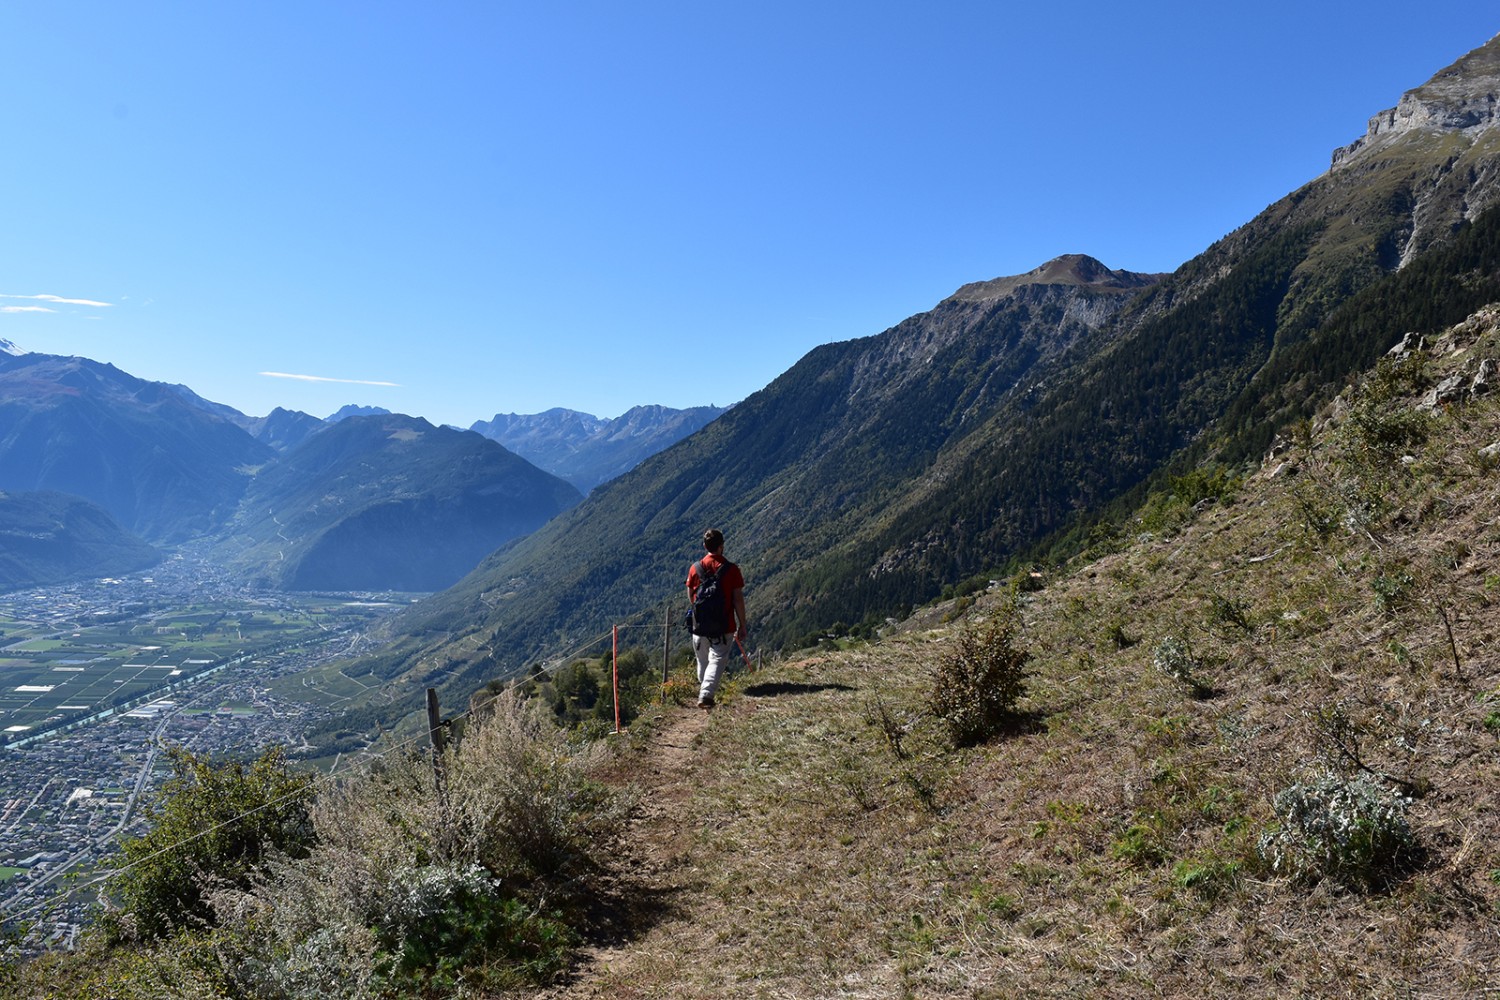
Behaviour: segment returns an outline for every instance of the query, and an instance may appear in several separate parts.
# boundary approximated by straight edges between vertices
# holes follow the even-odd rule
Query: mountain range
[[[719,406],[704,406],[678,410],[653,405],[634,407],[615,419],[602,419],[586,413],[559,408],[532,415],[498,414],[490,421],[476,421],[470,429],[500,443],[541,468],[568,481],[584,493],[634,468],[640,461],[700,429],[724,412]]]
[[[873,626],[971,577],[984,578],[1020,561],[1064,553],[1152,483],[1208,460],[1234,465],[1259,459],[1278,432],[1293,426],[1407,332],[1439,330],[1500,296],[1500,136],[1490,95],[1500,91],[1500,39],[1470,53],[1372,119],[1366,137],[1333,153],[1331,167],[1165,277],[1114,271],[1082,254],[1059,258],[1026,275],[966,285],[933,309],[872,337],[818,347],[781,376],[694,435],[646,460],[537,532],[492,555],[459,585],[406,613],[401,639],[373,662],[382,675],[395,677],[419,662],[447,662],[446,683],[460,691],[516,671],[610,625],[677,600],[701,530],[716,524],[746,572],[752,620],[761,643],[781,646],[837,624]]]
[[[490,552],[581,500],[580,491],[483,436],[370,407],[348,405],[326,419],[280,408],[259,419],[200,396],[187,386],[146,381],[91,359],[24,353],[7,343],[0,353],[0,485],[10,499],[0,506],[0,536],[10,539],[0,586],[9,589],[89,575],[117,575],[160,558],[157,547],[207,539],[210,550],[249,585],[293,589],[434,591],[455,582]],[[567,453],[567,467],[582,483],[595,484],[700,426],[717,411],[639,407],[615,421],[597,421],[580,437],[553,434],[554,453]],[[538,442],[556,421],[542,415],[513,418],[517,425],[530,422],[529,441]]]
[[[173,543],[210,533],[231,515],[256,469],[273,459],[275,452],[223,416],[186,397],[180,388],[136,378],[110,365],[75,357],[0,353],[0,489],[19,491],[51,490],[81,497],[107,510],[125,529],[151,542]]]
[[[457,585],[408,610],[370,669],[466,692],[570,646],[578,637],[676,601],[702,529],[718,525],[747,575],[756,638],[776,647],[832,629],[872,629],[951,588],[1078,549],[1155,484],[1207,462],[1236,468],[1257,458],[1405,333],[1437,330],[1500,298],[1500,136],[1492,94],[1500,90],[1500,40],[1491,40],[1372,118],[1364,136],[1332,153],[1330,168],[1167,275],[1116,270],[1084,254],[1063,255],[1025,274],[965,284],[932,309],[873,336],[820,346],[750,398],[723,412],[640,407],[612,422],[561,409],[529,417],[502,414],[465,432],[355,406],[325,421],[284,410],[253,419],[177,386],[145,382],[88,359],[0,353],[0,490],[65,492],[99,505],[131,533],[157,545],[208,537],[247,580],[280,587],[435,588],[483,558]],[[577,481],[578,491],[514,458],[500,441]],[[437,677],[418,663],[445,663]]]

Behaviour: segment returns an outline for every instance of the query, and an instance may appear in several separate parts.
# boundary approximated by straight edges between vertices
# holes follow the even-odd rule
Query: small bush
[[[1206,617],[1210,625],[1236,629],[1248,633],[1254,630],[1251,607],[1246,601],[1214,591],[1210,594]]]
[[[1119,620],[1114,620],[1109,625],[1106,635],[1106,639],[1116,650],[1124,650],[1136,644],[1139,640],[1128,633],[1123,622]]]
[[[571,941],[566,926],[532,913],[515,898],[507,896],[481,866],[458,869],[431,866],[402,873],[396,880],[377,935],[383,952],[378,979],[399,992],[449,995],[464,984],[486,988],[546,980],[561,970]]]
[[[1377,608],[1384,614],[1392,615],[1409,605],[1416,581],[1408,572],[1396,570],[1376,577],[1371,584]]]
[[[1017,703],[1024,693],[1029,652],[1015,645],[1018,628],[1013,618],[996,614],[981,621],[965,623],[934,672],[929,705],[934,714],[945,722],[956,745],[963,746],[977,744],[997,734],[1014,715]]]
[[[1176,633],[1165,636],[1153,649],[1152,663],[1155,668],[1170,678],[1188,687],[1196,697],[1205,697],[1212,693],[1211,686],[1202,681],[1197,674],[1200,664],[1194,655],[1190,644],[1186,637]]]
[[[1137,816],[1136,822],[1127,827],[1112,845],[1111,855],[1131,865],[1142,867],[1158,865],[1167,859],[1169,854],[1163,829],[1163,817],[1154,812]]]
[[[147,834],[126,839],[121,847],[125,865],[110,885],[122,908],[107,915],[103,923],[107,934],[114,939],[167,937],[177,928],[210,926],[214,920],[210,894],[224,887],[247,888],[256,872],[271,858],[280,853],[303,857],[316,839],[308,814],[313,782],[309,776],[291,773],[282,749],[273,746],[248,765],[238,762],[217,762],[174,746],[165,751],[174,772],[145,811],[152,824]]]
[[[1362,774],[1350,779],[1331,773],[1323,773],[1285,788],[1274,797],[1274,808],[1281,825],[1260,838],[1260,853],[1275,871],[1315,881],[1326,877],[1353,888],[1368,889],[1379,887],[1414,861],[1418,848],[1405,816],[1411,800],[1390,791]]]

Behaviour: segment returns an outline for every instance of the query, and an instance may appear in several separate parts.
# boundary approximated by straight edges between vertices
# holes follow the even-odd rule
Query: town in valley
[[[253,759],[270,746],[280,746],[302,766],[331,770],[341,762],[308,744],[306,733],[378,687],[373,678],[355,678],[338,669],[370,644],[369,631],[380,619],[413,600],[409,594],[290,594],[246,591],[191,554],[180,554],[142,574],[0,594],[0,914],[11,931],[24,930],[27,947],[70,947],[102,901],[103,882],[123,836],[144,832],[149,800],[171,771],[168,746],[216,759]]]

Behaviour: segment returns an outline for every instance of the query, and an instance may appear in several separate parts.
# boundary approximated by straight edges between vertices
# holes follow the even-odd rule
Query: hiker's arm
[[[748,626],[745,605],[742,588],[735,590],[733,594],[733,604],[738,625],[737,638],[742,641],[746,638]]]

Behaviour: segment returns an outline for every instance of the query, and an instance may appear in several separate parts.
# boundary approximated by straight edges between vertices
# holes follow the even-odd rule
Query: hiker
[[[743,595],[744,579],[739,567],[723,557],[724,535],[717,529],[708,529],[701,539],[707,554],[690,567],[686,584],[691,610],[690,626],[697,663],[700,688],[698,706],[706,710],[714,706],[716,692],[737,641],[742,646],[747,634],[746,614]]]

